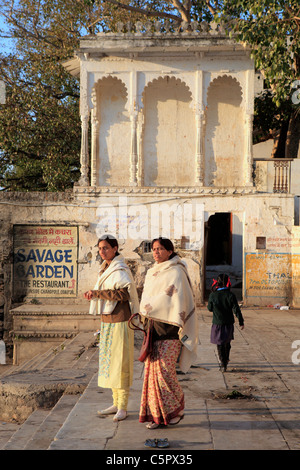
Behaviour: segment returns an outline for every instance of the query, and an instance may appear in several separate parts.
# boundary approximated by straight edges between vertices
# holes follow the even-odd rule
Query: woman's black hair
[[[153,239],[151,243],[151,248],[153,248],[153,246],[154,242],[158,241],[167,251],[172,251],[172,252],[168,259],[170,260],[171,259],[177,255],[178,254],[174,252],[174,246],[171,240],[168,239],[164,237],[159,237],[154,239]]]
[[[111,235],[105,234],[98,239],[97,246],[98,247],[100,242],[103,241],[107,241],[111,247],[117,247],[116,256],[120,255],[119,254],[118,249],[118,242],[116,238]]]

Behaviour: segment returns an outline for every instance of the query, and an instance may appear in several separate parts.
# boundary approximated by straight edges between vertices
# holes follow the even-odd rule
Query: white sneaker
[[[122,410],[118,410],[113,419],[114,422],[123,420],[127,417],[127,411],[120,409]]]
[[[118,411],[117,406],[113,405],[108,408],[100,411],[97,411],[97,414],[100,415],[107,415],[116,413]]]

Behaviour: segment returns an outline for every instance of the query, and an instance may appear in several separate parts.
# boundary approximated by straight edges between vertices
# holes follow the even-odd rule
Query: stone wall
[[[158,235],[167,236],[173,240],[177,251],[187,263],[193,286],[197,303],[202,304],[205,299],[205,277],[208,273],[205,264],[204,224],[213,213],[226,212],[233,214],[233,238],[240,240],[233,245],[234,254],[232,265],[209,267],[217,272],[222,269],[230,272],[241,271],[243,278],[243,300],[245,305],[267,305],[274,302],[274,291],[266,289],[262,296],[263,283],[260,283],[260,292],[252,290],[264,278],[268,283],[268,277],[263,277],[261,271],[255,269],[258,256],[264,256],[264,265],[270,273],[269,257],[280,259],[281,279],[285,278],[284,288],[275,302],[294,304],[299,301],[299,287],[296,280],[300,251],[298,227],[293,227],[294,207],[294,197],[288,195],[260,194],[240,192],[207,188],[197,192],[190,190],[141,188],[128,189],[78,188],[74,192],[58,193],[4,193],[0,195],[1,212],[0,289],[1,327],[6,342],[12,341],[13,317],[10,312],[25,303],[28,307],[37,303],[45,311],[45,305],[79,305],[80,316],[88,313],[88,306],[82,294],[95,285],[100,261],[96,244],[99,236],[107,231],[119,237],[120,249],[133,272],[139,292],[142,292],[145,274],[153,262],[149,242]],[[51,226],[78,227],[77,276],[77,291],[74,297],[29,295],[19,298],[13,295],[13,228],[19,224],[31,226]],[[178,219],[168,219],[165,212],[159,210],[165,207],[168,216],[187,207],[199,208],[198,216],[193,215],[193,226],[188,227],[188,231],[183,232],[178,225]],[[46,329],[45,314],[39,328]],[[20,314],[17,319],[19,332],[27,326],[20,326]],[[291,262],[295,275],[290,276]],[[74,330],[72,325],[66,333]],[[273,272],[276,267],[273,262]]]

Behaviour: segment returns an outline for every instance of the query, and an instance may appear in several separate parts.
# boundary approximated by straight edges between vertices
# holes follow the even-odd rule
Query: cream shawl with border
[[[103,272],[103,268],[107,265],[105,261],[100,265],[100,271],[94,290],[118,289],[127,287],[130,297],[129,303],[132,314],[139,312],[139,303],[138,296],[133,277],[131,272],[122,255],[117,255],[111,262],[107,269]],[[94,315],[99,314],[111,314],[116,306],[117,305],[117,301],[106,300],[97,298],[90,301],[90,306],[89,313]]]
[[[155,265],[148,270],[146,277],[140,305],[140,313],[142,316],[166,323],[172,324],[179,327],[179,338],[183,346],[179,361],[180,368],[184,373],[188,370],[197,357],[198,334],[197,315],[195,309],[195,305],[191,282],[188,273],[185,263],[177,256],[169,260]]]

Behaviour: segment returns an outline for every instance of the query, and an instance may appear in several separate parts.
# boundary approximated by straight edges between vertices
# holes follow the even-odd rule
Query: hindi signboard
[[[245,258],[245,275],[246,273],[245,283],[248,297],[270,297],[275,298],[279,297],[290,298],[292,289],[299,289],[300,283],[300,254],[296,253],[246,253]]]
[[[14,225],[14,263],[13,274],[14,296],[18,297],[22,297],[26,296],[34,298],[45,297],[76,297],[77,293],[77,267],[78,245],[78,227],[74,226]]]

